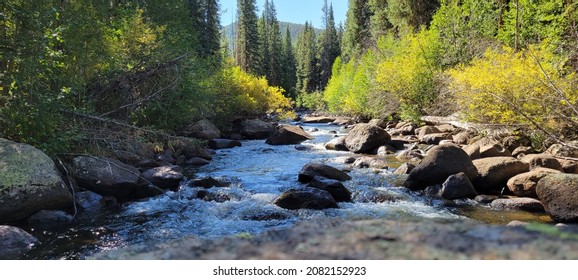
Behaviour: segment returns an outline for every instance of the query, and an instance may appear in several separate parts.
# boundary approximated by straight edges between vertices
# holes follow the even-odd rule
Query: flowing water
[[[188,171],[192,177],[199,178],[208,176],[233,183],[228,187],[205,189],[189,187],[186,180],[178,191],[147,200],[122,204],[93,213],[80,213],[72,228],[60,233],[39,232],[33,233],[42,243],[26,258],[41,259],[82,259],[95,253],[111,250],[143,242],[162,242],[189,236],[204,238],[217,238],[230,235],[251,236],[268,230],[291,227],[298,221],[304,221],[335,217],[350,219],[363,219],[380,218],[397,219],[421,217],[425,219],[465,219],[472,218],[491,223],[506,223],[514,219],[523,220],[544,220],[544,216],[514,212],[494,211],[469,200],[459,201],[448,206],[444,201],[424,197],[397,186],[402,179],[392,174],[392,170],[352,169],[350,173],[353,179],[344,184],[353,194],[353,203],[339,203],[339,209],[319,210],[285,210],[274,205],[272,201],[287,189],[303,187],[297,180],[298,173],[305,164],[313,162],[323,163],[344,169],[350,166],[339,163],[341,158],[352,155],[350,153],[324,150],[324,144],[337,135],[346,133],[337,126],[321,124],[304,126],[316,139],[302,143],[298,151],[295,146],[268,146],[262,140],[244,141],[242,147],[218,151],[210,165]],[[206,191],[217,201],[206,201],[197,198],[200,191]],[[400,164],[392,161],[392,166]]]

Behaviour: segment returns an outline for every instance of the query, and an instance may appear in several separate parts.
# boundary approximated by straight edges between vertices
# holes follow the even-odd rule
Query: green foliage
[[[325,111],[326,109],[325,103],[323,100],[323,92],[316,91],[318,92],[308,93],[303,93],[299,94],[296,100],[296,106],[299,108],[304,108],[316,111]]]
[[[296,44],[297,78],[297,90],[303,92],[311,93],[317,90],[319,86],[319,80],[317,40],[314,29],[311,24],[307,23],[303,33],[299,34]]]
[[[371,32],[370,28],[371,20],[371,10],[368,0],[349,0],[349,6],[346,19],[342,45],[343,60],[346,62],[355,57],[359,56],[366,50],[367,50],[371,42]]]
[[[335,60],[340,54],[341,52],[337,30],[335,25],[333,9],[332,5],[328,6],[326,0],[325,0],[323,10],[323,16],[325,28],[319,39],[319,89],[323,91],[332,75],[332,67]]]
[[[475,59],[470,65],[450,70],[450,75],[454,79],[450,86],[456,96],[465,117],[472,121],[506,124],[527,124],[534,125],[557,132],[561,129],[570,127],[576,129],[578,95],[575,72],[564,75],[564,69],[559,69],[561,58],[550,50],[547,43],[540,46],[530,45],[528,50],[517,52],[507,47],[500,51],[488,50],[483,58]]]
[[[239,0],[238,2],[237,37],[235,53],[236,65],[241,67],[244,71],[255,74],[260,73],[262,66],[258,26],[258,18],[256,14],[256,0]]]
[[[418,31],[423,26],[429,26],[433,15],[439,6],[439,0],[388,0],[388,14],[389,20],[396,29],[402,34]]]

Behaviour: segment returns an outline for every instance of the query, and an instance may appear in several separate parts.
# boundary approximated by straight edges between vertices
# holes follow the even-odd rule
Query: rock
[[[544,207],[540,201],[532,198],[524,197],[520,198],[497,199],[491,202],[490,206],[496,209],[515,210],[519,210],[529,212],[535,212],[537,213],[544,212]]]
[[[480,159],[481,157],[480,149],[480,145],[476,143],[468,145],[464,147],[463,148],[463,149],[469,157],[473,160]]]
[[[410,173],[415,167],[415,165],[410,163],[404,163],[394,171],[394,174],[399,175],[405,175]]]
[[[457,144],[464,145],[468,144],[469,141],[472,137],[472,133],[467,131],[463,131],[453,136],[453,141]]]
[[[520,159],[523,162],[528,164],[531,170],[536,168],[541,167],[563,171],[562,167],[560,163],[557,159],[550,155],[546,154],[531,154],[525,156]]]
[[[405,144],[409,144],[413,142],[407,141],[404,139],[389,139],[385,144],[385,146],[389,146],[393,148],[397,151],[398,150],[404,150],[405,148]]]
[[[521,158],[519,157],[524,156],[530,154],[534,152],[534,150],[532,147],[526,146],[521,146],[512,151],[512,156],[516,158]]]
[[[180,166],[165,166],[149,169],[142,173],[142,177],[155,186],[164,189],[169,189],[174,190],[178,188],[180,183],[184,178]]]
[[[317,128],[312,128],[307,131],[312,133],[315,132],[319,132],[319,129]]]
[[[440,144],[441,141],[446,140],[451,140],[453,139],[451,134],[447,133],[435,133],[431,134],[427,134],[420,138],[420,142],[426,144],[432,145],[436,145]]]
[[[442,183],[450,176],[462,172],[466,174],[468,178],[475,178],[478,173],[470,158],[468,156],[462,149],[454,145],[444,145],[432,148],[425,159],[411,171],[403,186],[413,191],[425,189],[428,186]]]
[[[139,179],[141,174],[139,170],[134,167],[126,165],[117,160],[98,157],[81,156],[73,158],[72,173],[80,187],[104,196],[110,196],[121,199],[125,199],[130,198],[134,195],[138,188]]]
[[[536,192],[539,198],[542,202],[546,210],[555,222],[578,222],[578,175],[572,174],[550,174],[540,180],[536,188]]]
[[[294,210],[295,209],[314,209],[318,210],[332,208],[339,208],[336,202],[329,192],[322,190],[314,188],[307,188],[305,189],[296,190],[294,189],[290,190],[284,193],[274,201],[274,204],[282,208]]]
[[[341,157],[335,158],[334,162],[344,164],[350,164],[354,163],[357,158],[356,157],[348,156],[343,156],[345,157]]]
[[[393,147],[388,145],[384,145],[379,147],[375,150],[375,154],[382,157],[393,154],[394,154],[398,151]]]
[[[204,119],[196,123],[190,127],[188,128],[189,134],[188,136],[191,137],[208,140],[220,138],[221,137],[221,133],[219,129],[212,123],[208,120]]]
[[[558,160],[562,168],[562,171],[565,173],[574,174],[578,174],[578,161],[574,160],[560,159]]]
[[[213,202],[222,203],[232,200],[231,199],[227,194],[218,192],[216,193],[205,190],[201,190],[197,192],[196,198],[209,202]]]
[[[396,156],[397,159],[403,161],[419,161],[424,158],[424,157],[421,151],[419,150],[413,150],[409,149],[401,152]]]
[[[499,198],[498,196],[492,195],[477,195],[474,199],[476,202],[484,204],[489,204],[493,201]]]
[[[316,177],[309,183],[308,187],[310,187],[322,190],[329,192],[336,202],[351,202],[351,193],[343,184],[343,183],[337,180],[334,180],[321,177]]]
[[[73,220],[72,215],[60,210],[41,210],[28,218],[28,224],[33,228],[39,230],[56,230],[61,229],[71,224]]]
[[[391,130],[390,133],[392,135],[412,135],[416,129],[416,126],[413,124],[409,122],[401,122],[396,125],[395,129]]]
[[[186,159],[188,160],[194,158],[201,158],[206,160],[209,161],[212,159],[212,155],[210,151],[209,150],[199,146],[200,145],[188,145],[184,147],[182,152]]]
[[[439,145],[456,144],[453,140],[442,140],[439,142]]]
[[[528,146],[532,145],[530,139],[526,136],[520,135],[516,135],[518,136],[508,136],[501,140],[502,144],[507,150],[512,151],[522,146]]]
[[[242,122],[242,127],[240,133],[244,138],[252,140],[259,139],[264,139],[268,138],[271,134],[275,132],[276,128],[275,124],[265,122],[261,120],[255,119],[249,119]]]
[[[231,185],[230,183],[215,179],[211,177],[205,177],[203,178],[197,179],[193,179],[189,184],[190,187],[201,187],[205,188],[220,187],[228,187]]]
[[[523,227],[528,225],[531,223],[515,220],[510,222],[505,226],[512,227]]]
[[[157,160],[166,164],[168,164],[172,165],[176,163],[176,160],[174,156],[174,151],[171,149],[165,149],[157,158]]]
[[[386,160],[378,158],[370,157],[359,157],[361,158],[357,158],[353,164],[353,167],[364,168],[387,169],[388,168],[388,164]]]
[[[70,192],[64,183],[52,160],[43,152],[29,145],[17,143],[4,139],[0,139],[0,223],[15,221],[24,219],[41,210],[64,210],[73,207],[73,199]]]
[[[78,208],[86,212],[95,212],[101,210],[105,203],[103,196],[90,191],[85,191],[81,192],[75,192],[75,201]]]
[[[314,139],[314,137],[307,133],[302,128],[298,126],[284,125],[279,125],[276,131],[272,135],[267,138],[266,143],[270,145],[289,145],[298,144],[304,141]]]
[[[187,165],[196,166],[201,166],[210,164],[210,161],[203,158],[198,157],[194,157],[185,161],[186,166]]]
[[[434,126],[442,133],[454,133],[456,129],[453,125],[449,124],[443,124],[439,125]]]
[[[236,147],[240,147],[242,146],[241,142],[237,141],[238,140],[220,139],[210,139],[208,143],[210,148],[213,149],[217,150],[222,149],[228,149]]]
[[[345,143],[346,136],[341,136],[330,141],[325,144],[325,149],[329,150],[344,151],[348,151],[347,147]]]
[[[19,228],[11,226],[4,225],[0,225],[0,248],[2,248],[0,251],[0,260],[14,260],[19,258],[32,249],[32,248],[38,241],[37,239],[25,231]]]
[[[433,126],[423,126],[425,127],[418,128],[418,130],[416,134],[417,135],[420,142],[422,142],[425,136],[431,134],[437,134],[442,133],[437,127]]]
[[[335,121],[336,119],[332,117],[321,116],[315,117],[309,116],[305,116],[307,117],[303,117],[300,121],[303,123],[331,123]]]
[[[383,129],[386,129],[388,125],[387,121],[386,121],[382,119],[373,119],[368,122],[369,125],[377,126]]]
[[[500,193],[506,186],[507,181],[511,178],[519,174],[530,171],[529,170],[528,164],[522,162],[512,157],[493,157],[475,160],[474,159],[473,163],[477,169],[479,174],[472,182],[476,188],[477,191],[485,194],[494,193]]]
[[[330,166],[322,164],[311,163],[304,166],[301,170],[298,177],[298,181],[302,183],[308,183],[312,181],[316,176],[319,176],[340,181],[345,181],[353,179],[349,175],[342,171]]]
[[[560,171],[552,169],[542,168],[537,168],[528,172],[519,174],[515,176],[508,180],[507,185],[509,190],[515,195],[521,197],[525,197],[538,198],[536,192],[536,188],[538,181],[549,174],[560,173]]]
[[[550,154],[554,156],[567,157],[578,158],[578,141],[574,141],[567,143],[567,145],[558,144],[554,144],[547,149],[546,153]]]
[[[333,124],[341,126],[348,125],[352,124],[353,122],[351,118],[345,117],[338,117],[331,123]]]
[[[390,135],[386,131],[381,128],[377,126],[366,124],[359,124],[354,127],[348,134],[346,137],[346,145],[349,151],[356,153],[369,153],[376,148],[382,145],[386,144],[387,141],[391,139]]]
[[[492,144],[488,145],[484,145],[479,148],[481,158],[496,157],[507,157],[512,156],[511,152],[499,144]]]
[[[452,200],[456,199],[469,198],[473,198],[477,196],[477,192],[465,173],[462,172],[451,176],[442,184],[442,188],[439,194],[441,198]]]

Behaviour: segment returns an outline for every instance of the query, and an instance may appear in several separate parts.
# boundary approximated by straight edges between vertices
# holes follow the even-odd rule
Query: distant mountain
[[[283,38],[285,35],[286,29],[288,26],[293,42],[295,42],[299,33],[300,33],[304,30],[305,26],[304,24],[300,24],[285,22],[279,22],[281,34]],[[224,33],[230,45],[230,49],[232,49],[234,35],[236,22],[223,27],[221,32]],[[320,29],[314,29],[319,33],[323,30]]]

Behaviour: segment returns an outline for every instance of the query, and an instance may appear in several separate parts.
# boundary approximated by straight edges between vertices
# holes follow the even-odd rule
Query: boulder
[[[506,186],[507,181],[511,178],[519,174],[530,171],[529,170],[528,164],[522,162],[512,157],[493,157],[489,158],[474,160],[473,163],[477,169],[479,174],[472,182],[476,188],[477,191],[485,194],[500,193]]]
[[[191,137],[208,140],[213,139],[219,138],[221,137],[221,133],[219,129],[212,123],[208,120],[204,119],[199,121],[193,125],[188,128],[189,133],[188,134],[189,137]]]
[[[161,167],[153,168],[145,171],[142,173],[142,177],[155,186],[162,189],[169,189],[174,190],[178,188],[180,183],[184,178],[180,166],[163,166]]]
[[[417,135],[420,142],[423,141],[423,140],[426,135],[433,134],[437,134],[442,133],[437,127],[433,126],[423,126],[425,127],[418,128],[417,131],[416,135]]]
[[[538,181],[549,174],[560,173],[560,171],[552,169],[542,168],[537,168],[528,172],[519,174],[515,176],[508,180],[507,185],[509,190],[515,195],[521,197],[525,197],[538,198],[536,192],[536,188]]]
[[[450,176],[462,172],[466,174],[468,178],[475,178],[478,173],[475,166],[472,163],[472,161],[462,149],[454,145],[444,145],[440,146],[437,146],[430,150],[426,158],[410,172],[408,177],[404,183],[403,186],[413,191],[425,189],[427,186],[439,184],[443,183]]]
[[[457,144],[464,145],[468,144],[469,140],[472,138],[472,133],[467,131],[462,131],[452,137],[454,142]]]
[[[267,138],[266,143],[270,145],[291,145],[298,144],[304,141],[314,139],[314,137],[307,133],[302,128],[298,126],[286,125],[279,125],[276,130],[272,135]]]
[[[545,209],[556,222],[578,222],[578,175],[572,174],[550,174],[540,180],[536,188],[536,192]]]
[[[456,129],[453,125],[449,124],[443,124],[439,125],[434,126],[442,133],[454,133]]]
[[[554,156],[567,157],[578,158],[578,141],[574,141],[570,142],[565,144],[567,145],[559,144],[554,144],[547,149],[546,153],[550,154]]]
[[[562,159],[560,159],[558,160],[562,168],[562,171],[565,173],[574,174],[578,174],[578,161],[574,160]]]
[[[351,193],[343,184],[343,183],[337,180],[329,179],[322,177],[315,177],[307,186],[310,187],[322,190],[329,192],[336,202],[351,202]]]
[[[398,151],[395,148],[389,145],[385,145],[378,147],[374,152],[374,154],[377,154],[378,156],[385,157],[385,156],[394,154]]]
[[[17,143],[4,139],[0,138],[0,223],[15,221],[24,219],[41,210],[64,210],[73,207],[73,196],[64,183],[52,160],[43,152],[29,145]]]
[[[546,154],[531,154],[525,156],[520,159],[523,162],[528,164],[531,170],[540,167],[558,170],[562,172],[563,169],[560,163],[557,159],[550,155]]]
[[[206,190],[199,190],[196,195],[196,198],[206,201],[211,202],[223,203],[231,200],[230,196],[228,194],[220,192],[213,192]]]
[[[0,225],[0,248],[2,248],[0,251],[0,260],[14,260],[19,258],[32,249],[32,248],[38,241],[37,239],[25,231],[19,228],[11,226],[4,225]]]
[[[318,210],[332,208],[339,208],[336,202],[329,192],[322,190],[314,188],[298,189],[292,189],[284,193],[274,201],[274,204],[282,208],[294,210],[295,209],[314,209]]]
[[[318,117],[312,116],[305,116],[307,117],[303,117],[300,121],[303,123],[331,123],[335,121],[336,119],[337,118],[322,116],[316,116]]]
[[[481,159],[482,158],[495,157],[507,157],[512,156],[511,152],[499,144],[490,144],[488,145],[480,146],[479,150]]]
[[[463,147],[463,149],[469,157],[473,160],[479,159],[481,158],[480,145],[476,143],[474,143]]]
[[[222,149],[228,149],[236,147],[240,147],[242,146],[241,142],[237,141],[238,140],[220,139],[210,139],[208,143],[210,148],[213,149],[217,150]]]
[[[420,138],[420,142],[425,144],[432,145],[436,145],[440,144],[441,141],[447,140],[451,140],[453,139],[451,134],[449,133],[435,133],[431,134],[427,134]]]
[[[194,157],[185,161],[186,166],[187,165],[196,166],[201,166],[210,164],[210,161],[203,158],[198,157]]]
[[[261,120],[255,119],[250,119],[242,121],[240,133],[244,138],[252,140],[259,139],[264,139],[268,138],[271,134],[275,132],[276,128],[276,125],[271,123],[265,122]]]
[[[516,158],[519,158],[532,153],[534,152],[534,148],[527,146],[521,146],[512,151],[512,156]]]
[[[298,177],[298,181],[302,183],[309,183],[317,176],[323,177],[340,181],[345,181],[353,179],[349,175],[342,171],[330,166],[322,164],[311,163],[304,166],[301,170]]]
[[[348,151],[347,147],[345,143],[346,136],[341,136],[330,141],[325,144],[325,149],[329,150],[342,151]]]
[[[384,130],[380,127],[368,124],[359,124],[354,127],[348,134],[345,141],[347,147],[349,151],[356,153],[369,153],[379,146],[386,144],[387,141],[391,139],[390,135]]]
[[[126,165],[117,160],[99,157],[85,156],[80,156],[73,159],[72,169],[72,173],[79,186],[83,188],[104,196],[110,196],[121,199],[125,199],[132,198],[138,188],[139,179],[141,174],[139,170],[134,167]]]
[[[388,125],[388,122],[382,119],[373,119],[369,121],[368,124],[375,126],[377,126],[383,129],[386,129]]]
[[[399,150],[404,150],[406,144],[410,144],[413,142],[402,139],[389,139],[385,144],[385,146],[388,146],[395,149],[396,151]]]
[[[415,133],[416,127],[415,125],[409,122],[401,122],[396,125],[395,129],[391,130],[390,133],[392,135],[411,135]]]
[[[396,169],[393,173],[397,175],[404,175],[408,174],[416,167],[414,164],[408,163],[404,163]]]
[[[469,198],[473,198],[477,196],[477,193],[473,185],[465,173],[462,172],[451,176],[442,184],[442,188],[439,194],[441,198],[452,200],[456,199]]]
[[[523,197],[519,198],[496,199],[489,203],[491,207],[496,209],[513,210],[517,210],[529,212],[533,212],[537,213],[544,212],[544,207],[540,201],[532,198]]]
[[[231,183],[220,180],[215,179],[211,177],[203,177],[205,178],[193,179],[189,184],[190,187],[200,187],[204,188],[223,187],[228,187],[232,184]]]
[[[30,227],[39,230],[56,230],[64,228],[72,223],[73,219],[73,216],[63,211],[57,210],[41,210],[28,218],[28,223]]]
[[[408,150],[401,151],[400,153],[396,155],[396,159],[403,161],[419,161],[424,158],[424,157],[421,151],[419,150],[408,149]]]
[[[474,199],[476,202],[484,204],[489,204],[493,201],[497,199],[499,199],[499,197],[494,195],[477,195]]]
[[[532,145],[530,140],[527,136],[521,135],[517,135],[515,136],[508,136],[504,138],[501,142],[503,146],[507,149],[512,152],[516,149],[522,146],[528,146]]]
[[[90,191],[84,191],[82,192],[75,192],[75,201],[79,209],[86,212],[95,212],[100,211],[105,204],[104,197],[100,195]]]
[[[188,160],[194,158],[201,158],[206,160],[209,161],[212,159],[212,155],[210,151],[209,150],[204,148],[199,145],[188,145],[182,148],[182,154],[186,157],[184,158]]]
[[[378,158],[364,156],[366,157],[363,157],[357,158],[353,164],[353,167],[362,168],[388,169],[388,164],[386,160]]]

